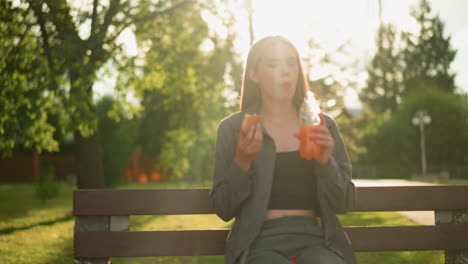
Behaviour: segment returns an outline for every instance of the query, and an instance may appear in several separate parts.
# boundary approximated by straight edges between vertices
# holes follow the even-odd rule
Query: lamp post
[[[431,118],[428,113],[424,110],[418,110],[412,120],[413,125],[418,126],[419,126],[420,134],[421,155],[422,171],[422,175],[425,176],[427,172],[426,158],[425,143],[424,130],[424,126],[430,124],[431,122]]]

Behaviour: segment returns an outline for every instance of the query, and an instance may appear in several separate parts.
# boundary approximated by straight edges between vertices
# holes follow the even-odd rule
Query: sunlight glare
[[[308,67],[310,79],[315,80],[325,77],[325,84],[330,85],[335,81],[346,87],[345,104],[355,106],[359,104],[356,91],[350,86],[362,87],[365,83],[365,76],[356,76],[331,65],[324,64],[319,60],[326,54],[332,53],[339,47],[344,44],[348,46],[347,53],[362,54],[363,61],[367,59],[375,41],[375,33],[379,25],[377,2],[372,0],[350,1],[333,0],[325,1],[311,0],[307,1],[295,0],[286,1],[278,0],[252,0],[254,12],[254,30],[257,39],[267,35],[283,35],[292,41],[297,47],[302,56],[311,56],[315,58]],[[333,59],[338,63],[347,64],[351,63],[345,54],[336,54]],[[309,40],[313,40],[320,47],[312,50],[308,47]],[[363,63],[359,67],[364,68]],[[334,102],[326,102],[332,104]]]
[[[408,2],[402,1],[393,1],[392,3],[386,2],[383,3],[383,7],[382,18],[384,23],[390,23],[394,25],[398,30],[404,30],[415,34],[419,31],[419,26],[415,19],[409,15],[410,9],[406,7],[408,6]],[[418,3],[417,1],[411,0],[410,7],[415,7]],[[401,11],[404,10],[404,12]]]
[[[125,28],[122,32],[117,38],[116,42],[119,44],[123,45],[124,51],[128,56],[136,56],[138,53],[137,44],[135,36],[133,32],[130,28]]]
[[[274,35],[279,34],[285,36],[295,43],[301,53],[306,52],[308,48],[305,40],[313,39],[318,42],[321,46],[327,50],[332,50],[344,43],[352,39],[357,40],[361,46],[363,44],[371,46],[373,39],[369,37],[376,28],[378,20],[370,14],[374,13],[375,6],[374,1],[367,0],[363,1],[341,1],[337,0],[321,1],[310,1],[292,0],[288,1],[274,0],[253,0],[254,16],[254,20],[257,38],[266,35]]]
[[[223,23],[219,17],[217,17],[210,12],[205,10],[203,10],[201,14],[202,18],[208,23],[210,32],[210,35],[215,35],[222,39],[224,39],[227,37],[228,33],[226,26]]]

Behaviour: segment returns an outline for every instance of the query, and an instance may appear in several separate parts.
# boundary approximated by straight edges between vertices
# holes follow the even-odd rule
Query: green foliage
[[[468,134],[463,132],[468,131],[468,106],[460,96],[442,92],[437,88],[424,87],[424,92],[419,92],[415,91],[402,106],[402,111],[401,115],[405,117],[405,121],[409,120],[413,117],[415,112],[420,109],[425,109],[432,118],[431,122],[426,129],[426,145],[428,162],[442,166],[468,163]],[[418,133],[417,138],[420,138]]]
[[[359,156],[358,160],[361,162],[368,163],[374,161],[368,157],[372,157],[372,153],[369,152],[369,146],[373,145],[377,145],[378,142],[374,142],[381,129],[384,124],[390,119],[392,115],[389,109],[382,113],[376,113],[368,109],[366,109],[360,116],[359,118],[363,125],[361,126],[362,136],[361,134],[362,145],[365,146],[365,151]]]
[[[429,86],[436,87],[452,94],[455,90],[454,80],[455,75],[449,70],[457,52],[450,45],[451,37],[446,35],[444,31],[444,24],[437,15],[431,14],[431,9],[427,0],[421,0],[419,6],[411,11],[411,15],[416,21],[420,29],[416,35],[409,32],[397,32],[394,26],[390,24],[380,26],[377,41],[377,51],[368,69],[369,78],[366,87],[360,92],[360,99],[374,111],[379,113],[389,110],[393,113],[397,111],[402,100],[414,89],[418,87]]]
[[[159,162],[162,172],[178,179],[183,178],[190,168],[190,162],[188,158],[188,152],[190,148],[193,144],[195,140],[195,133],[192,131],[181,129],[177,130],[171,130],[166,133],[163,142],[162,151],[159,157]]]
[[[41,170],[40,179],[40,181],[36,189],[36,196],[40,199],[42,203],[44,203],[48,200],[49,200],[58,196],[60,191],[60,186],[58,182],[56,180],[55,170],[53,166],[50,166],[46,168]]]
[[[16,144],[20,144],[27,148],[34,149],[38,152],[44,151],[58,151],[58,142],[52,137],[55,129],[48,121],[49,114],[55,110],[54,101],[56,97],[53,91],[46,91],[50,84],[49,72],[44,58],[40,55],[43,51],[36,41],[34,33],[34,28],[27,19],[31,12],[14,6],[10,1],[1,1],[0,6],[0,79],[1,86],[0,93],[0,154],[11,155],[12,151]]]
[[[225,84],[229,66],[234,70],[237,66],[233,60],[234,55],[232,51],[233,36],[222,37],[209,30],[207,23],[202,16],[202,12],[216,18],[216,10],[206,8],[194,3],[189,3],[171,13],[137,25],[136,34],[138,42],[146,49],[145,64],[142,69],[143,74],[134,78],[133,84],[138,95],[143,97],[143,108],[140,124],[138,142],[143,154],[156,157],[160,168],[176,177],[186,177],[191,174],[192,178],[200,181],[200,177],[209,177],[212,164],[211,159],[216,125],[227,113],[229,108],[225,106],[226,100],[223,96],[223,91],[233,91],[233,88]],[[149,12],[147,8],[141,7],[141,16],[145,16]],[[231,22],[226,22],[225,27],[229,28]]]
[[[51,108],[58,119],[62,134],[73,131],[77,153],[77,161],[80,173],[78,183],[80,187],[102,187],[101,160],[98,141],[95,133],[98,128],[98,121],[93,100],[93,89],[98,77],[98,71],[109,62],[114,63],[119,70],[126,70],[134,65],[133,60],[123,52],[122,46],[116,40],[124,30],[134,28],[135,24],[170,16],[172,12],[192,1],[151,1],[147,0],[133,1],[129,0],[115,1],[88,1],[77,3],[64,0],[47,1],[21,0],[0,2],[2,44],[0,64],[0,83],[6,83],[8,88],[0,90],[0,152],[9,153],[16,144],[22,144],[28,148],[34,147],[38,150],[58,150],[58,144],[53,138],[54,127],[48,122],[47,110]],[[121,85],[119,90],[120,94],[127,92],[129,85]],[[139,12],[139,8],[145,8],[144,12]],[[4,71],[5,66],[12,68]],[[183,19],[184,15],[179,15],[179,19]]]
[[[393,169],[386,174],[382,172],[383,177],[397,174],[409,177],[411,173],[420,171],[420,136],[419,129],[412,124],[412,119],[418,110],[426,110],[433,120],[425,129],[426,154],[429,167],[445,168],[453,165],[464,164],[468,161],[468,134],[461,131],[468,131],[468,107],[458,95],[449,94],[441,91],[437,88],[424,87],[415,90],[401,103],[401,109],[387,120],[378,125],[372,124],[366,132],[365,141],[369,151],[362,160],[376,164],[386,164]]]
[[[372,110],[380,113],[388,109],[393,112],[397,110],[399,102],[403,96],[404,90],[403,77],[404,67],[402,61],[401,48],[399,43],[397,31],[393,25],[389,24],[383,25],[379,28],[377,43],[377,51],[368,69],[368,79],[367,86],[363,88],[360,94],[360,99],[368,105]]]
[[[359,154],[358,162],[378,166],[380,177],[405,177],[420,171],[421,157],[419,142],[419,130],[411,124],[411,120],[417,110],[422,109],[429,111],[433,119],[433,123],[427,127],[426,144],[428,166],[438,167],[435,172],[451,165],[458,165],[466,163],[466,154],[463,150],[466,146],[466,133],[458,137],[453,136],[466,128],[466,106],[455,93],[454,74],[449,70],[457,52],[451,46],[451,37],[444,32],[444,24],[437,15],[432,13],[428,1],[421,0],[418,6],[413,9],[410,14],[415,20],[419,26],[419,31],[414,34],[407,32],[399,32],[390,24],[381,26],[379,30],[376,53],[368,69],[369,78],[366,87],[361,91],[359,96],[372,113],[368,113],[366,124],[361,140],[364,151]]]
[[[366,149],[362,143],[362,139],[364,135],[364,129],[368,123],[369,119],[368,113],[361,113],[358,117],[354,118],[343,114],[339,116],[336,120],[338,126],[340,131],[340,134],[346,146],[349,157],[352,164],[358,162],[360,157],[366,152]]]
[[[332,51],[327,51],[312,39],[308,41],[309,51],[302,60],[303,60],[304,69],[307,75],[309,85],[321,103],[321,109],[326,112],[332,110],[344,107],[344,99],[348,89],[357,89],[357,83],[356,83],[358,72],[355,71],[356,67],[352,64],[344,66],[342,60],[350,58],[350,52],[348,43],[344,43],[340,45]],[[331,102],[335,103],[329,104]]]
[[[408,32],[403,32],[403,40],[406,44],[402,54],[405,66],[403,76],[405,81],[406,89],[411,89],[414,87],[422,84],[435,86],[444,91],[453,93],[455,89],[455,84],[454,82],[455,74],[450,72],[450,66],[456,56],[456,52],[451,45],[451,37],[446,35],[444,31],[445,27],[445,23],[441,21],[438,15],[432,15],[430,6],[428,0],[421,0],[418,7],[411,10],[410,14],[416,20],[420,27],[418,35],[413,35]]]
[[[120,118],[117,120],[112,116],[114,105],[118,103],[113,98],[106,96],[101,99],[96,105],[96,111],[99,121],[98,132],[103,154],[103,163],[105,183],[107,187],[112,187],[123,183],[125,170],[128,166],[130,157],[135,149],[135,141],[137,133],[137,120],[126,117]]]

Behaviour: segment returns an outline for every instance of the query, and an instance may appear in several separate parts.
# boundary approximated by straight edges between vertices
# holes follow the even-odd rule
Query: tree
[[[416,20],[419,25],[419,32],[416,36],[408,32],[403,32],[403,39],[405,43],[405,48],[402,53],[405,66],[404,76],[405,85],[407,90],[420,86],[421,84],[435,86],[444,91],[451,93],[455,92],[455,84],[454,82],[455,74],[450,72],[450,66],[456,55],[456,50],[450,45],[451,37],[446,35],[444,31],[446,25],[440,19],[438,15],[432,15],[430,6],[427,0],[421,0],[418,7],[411,10],[411,16]]]
[[[102,170],[102,158],[97,129],[97,121],[94,103],[92,99],[94,82],[97,78],[97,73],[102,66],[112,60],[115,64],[121,66],[126,65],[129,58],[122,53],[122,47],[115,41],[121,32],[138,22],[153,19],[162,14],[169,13],[190,1],[167,2],[163,1],[154,2],[149,0],[131,1],[112,0],[104,2],[95,0],[89,5],[76,6],[71,2],[64,0],[22,0],[14,7],[21,9],[21,21],[35,28],[33,32],[36,40],[40,42],[41,48],[40,59],[46,61],[45,76],[50,79],[47,84],[47,91],[41,93],[42,96],[47,95],[52,98],[46,102],[57,104],[54,107],[63,111],[61,127],[68,130],[74,131],[74,137],[78,171],[78,188],[101,188],[105,185]],[[141,6],[149,7],[150,12],[145,16],[138,16],[138,11]],[[29,108],[27,112],[21,115],[30,115],[36,110]],[[52,133],[48,132],[42,137],[50,137]],[[17,142],[10,140],[7,146],[11,147],[11,142]],[[42,75],[36,77],[41,80]]]
[[[146,56],[144,65],[141,69],[142,75],[135,77],[133,84],[142,96],[142,112],[138,142],[143,154],[156,157],[162,170],[166,173],[171,173],[173,177],[189,179],[187,174],[192,174],[192,179],[200,180],[203,175],[210,176],[211,168],[211,157],[213,148],[216,125],[227,112],[223,90],[229,89],[225,82],[228,65],[232,65],[233,55],[233,35],[229,33],[226,37],[219,36],[214,32],[210,32],[207,22],[201,15],[202,11],[209,12],[213,19],[221,19],[214,9],[203,8],[196,4],[188,4],[174,12],[171,16],[162,16],[158,19],[137,25],[136,32],[137,40],[145,49]],[[232,18],[228,17],[224,26],[229,29]],[[146,9],[142,9],[143,17]]]
[[[347,115],[345,111],[335,119],[340,130],[340,133],[344,142],[346,146],[349,157],[352,164],[359,162],[360,157],[366,153],[366,148],[363,144],[364,131],[371,117],[369,111],[365,111],[358,116],[354,117]]]
[[[56,97],[53,91],[47,89],[50,85],[50,80],[47,69],[47,62],[44,57],[40,56],[43,52],[41,45],[37,44],[34,25],[29,19],[31,14],[30,10],[16,7],[9,1],[0,1],[0,8],[0,114],[0,153],[4,155],[11,155],[15,145],[21,145],[29,149],[33,149],[39,152],[43,150],[58,151],[58,142],[52,137],[55,129],[48,120],[48,114],[55,112],[55,102]]]
[[[345,60],[349,57],[348,43],[344,43],[340,45],[333,50],[329,51],[324,50],[319,43],[317,43],[313,40],[309,40],[309,54],[306,54],[303,60],[305,70],[308,74],[307,78],[311,89],[319,99],[321,108],[326,112],[344,108],[344,98],[348,89],[356,89],[357,85],[355,80],[358,73],[354,71],[355,67],[352,65],[345,65]]]
[[[401,103],[400,110],[378,126],[374,133],[367,133],[366,139],[369,152],[363,160],[377,164],[388,164],[392,169],[390,173],[394,174],[399,171],[403,176],[411,173],[420,171],[421,157],[419,142],[420,137],[419,130],[413,125],[411,121],[417,111],[422,109],[428,112],[432,119],[431,124],[425,128],[426,149],[428,168],[434,172],[442,170],[449,170],[450,166],[465,164],[468,160],[468,134],[457,131],[468,131],[468,106],[460,96],[444,92],[437,87],[429,87],[425,86],[416,88]],[[394,177],[396,175],[385,175]]]
[[[135,143],[137,136],[137,120],[132,114],[118,118],[115,117],[116,114],[115,109],[118,102],[113,98],[109,96],[105,96],[96,103],[96,111],[99,121],[98,132],[101,137],[100,143],[103,153],[103,167],[105,183],[106,187],[112,187],[117,185],[123,183],[124,176],[130,160],[131,155],[135,148]]]
[[[398,33],[392,24],[383,24],[379,29],[378,33],[376,53],[368,69],[368,77],[367,86],[362,89],[359,96],[362,101],[375,112],[380,113],[388,109],[392,112],[396,111],[405,91],[403,80],[403,74],[404,70],[401,53],[402,47],[398,37]]]
[[[454,59],[457,52],[450,46],[451,37],[446,35],[444,31],[444,24],[437,15],[432,15],[430,6],[426,0],[421,0],[419,6],[411,11],[411,15],[419,25],[420,30],[416,35],[409,32],[397,32],[392,25],[382,25],[379,29],[376,53],[368,69],[369,78],[366,86],[360,93],[360,99],[374,111],[381,113],[388,109],[393,113],[397,111],[402,100],[413,89],[423,86],[434,86],[444,91],[453,93],[455,89],[454,80],[455,74],[450,72],[450,65]]]

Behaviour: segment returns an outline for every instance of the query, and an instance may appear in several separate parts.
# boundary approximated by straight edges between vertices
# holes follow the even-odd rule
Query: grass
[[[73,255],[73,246],[72,242],[74,221],[71,214],[72,194],[74,187],[66,185],[61,186],[60,196],[43,203],[35,196],[35,185],[31,184],[0,184],[0,263],[7,264],[36,263],[70,263]]]
[[[75,187],[68,185],[61,185],[61,191],[58,197],[43,203],[39,199],[35,197],[35,185],[31,184],[2,184],[0,187],[0,230],[4,230],[9,228],[14,229],[28,228],[34,225],[50,221],[54,221],[58,219],[66,219],[68,216],[71,220],[71,210],[72,198],[71,194]]]
[[[60,195],[43,204],[34,195],[35,188],[33,184],[0,184],[0,264],[43,263],[54,264],[69,263],[73,260],[73,235],[74,219],[70,216],[72,208],[72,194],[74,187],[66,185],[62,185]],[[131,230],[156,230],[226,228],[233,223],[225,223],[214,215],[181,215],[179,216],[130,216],[130,222]],[[428,263],[443,263],[443,251],[422,251],[420,252],[396,252],[356,253],[360,264],[387,263]],[[348,226],[359,225],[415,225],[415,223],[394,212],[380,212],[378,213],[351,213],[340,217],[343,224]],[[211,256],[209,257],[186,257],[138,258],[112,258],[112,263],[121,264],[134,263],[138,264],[153,263],[173,263],[177,264],[192,263],[223,264],[224,260],[222,256]],[[174,182],[166,182],[164,183],[143,185],[133,184],[120,187],[133,189],[142,188],[205,188],[209,186],[209,182],[197,184]]]
[[[468,185],[468,180],[464,179],[451,179],[449,180],[438,180],[431,183],[437,184],[450,185]]]

